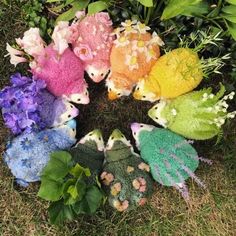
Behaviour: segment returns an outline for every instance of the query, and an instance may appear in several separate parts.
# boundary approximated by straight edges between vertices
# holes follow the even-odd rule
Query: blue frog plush
[[[18,184],[24,187],[27,187],[29,182],[34,182],[40,180],[40,175],[42,170],[46,165],[49,160],[51,153],[55,151],[69,149],[72,145],[76,143],[75,134],[76,136],[76,124],[75,120],[71,120],[65,124],[55,128],[51,129],[47,129],[39,132],[25,133],[18,136],[8,143],[6,150],[3,157],[6,163],[15,177]]]

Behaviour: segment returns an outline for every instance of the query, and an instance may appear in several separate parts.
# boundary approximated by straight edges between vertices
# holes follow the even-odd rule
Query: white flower
[[[144,34],[145,34],[147,30],[150,30],[150,27],[149,27],[144,24],[140,22],[138,22],[135,27],[135,29],[137,29],[139,33]]]
[[[33,57],[41,55],[44,51],[44,47],[45,43],[42,38],[41,39],[40,33],[38,28],[30,28],[29,30],[25,32],[23,37],[21,40],[20,38],[16,39],[17,44],[27,53]]]
[[[72,35],[72,32],[69,25],[69,22],[64,21],[60,21],[56,26],[54,29],[52,36],[52,38],[54,42],[54,49],[61,55],[68,47],[68,43],[70,43],[70,39]]]
[[[132,20],[134,21],[129,20],[125,20],[127,21],[121,23],[121,24],[124,28],[127,27],[132,26],[136,24],[137,24],[137,20]]]
[[[146,49],[146,45],[145,41],[141,40],[134,40],[133,42],[132,40],[133,47],[132,45],[132,50],[137,51],[141,53],[145,51]]]
[[[165,44],[162,40],[155,31],[154,33],[153,31],[152,38],[150,41],[151,44],[158,44],[160,46],[164,46]]]
[[[174,117],[175,115],[176,117],[177,113],[176,109],[172,109],[171,112]]]
[[[26,62],[27,60],[23,57],[20,56],[25,54],[23,53],[25,52],[23,52],[12,47],[7,43],[6,49],[8,52],[9,53],[5,55],[5,57],[8,56],[10,56],[10,63],[14,65],[15,66],[19,63]]]
[[[156,54],[156,53],[153,48],[152,46],[149,46],[146,51],[145,53],[146,55],[146,62],[150,62],[150,60],[155,59],[157,59]]]
[[[130,55],[126,55],[126,57],[125,64],[129,66],[129,70],[131,70],[131,71],[135,69],[138,69],[139,65],[138,67],[138,59],[137,54],[138,53],[134,52]]]
[[[123,36],[121,36],[117,38],[114,42],[114,43],[116,46],[117,47],[122,47],[127,46],[130,42],[127,37]]]

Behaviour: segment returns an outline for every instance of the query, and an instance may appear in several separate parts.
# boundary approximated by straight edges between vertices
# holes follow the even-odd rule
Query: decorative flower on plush
[[[103,171],[100,177],[104,186],[104,188],[107,194],[110,205],[120,212],[137,207],[146,203],[148,197],[152,194],[153,182],[149,173],[149,166],[142,161],[138,154],[134,153],[132,145],[130,143],[119,130],[115,129],[109,138],[105,151],[105,162]]]
[[[54,95],[58,97],[63,97],[70,101],[75,103],[88,104],[89,102],[89,96],[87,88],[87,84],[84,79],[84,67],[80,59],[77,57],[75,55],[70,48],[65,49],[62,55],[58,55],[58,52],[53,48],[53,44],[51,44],[45,48],[45,53],[38,57],[36,67],[32,68],[32,72],[36,77],[41,79],[45,81],[47,85],[47,89]]]
[[[227,101],[228,99],[232,99],[236,93],[232,92],[228,95],[223,96],[225,92],[225,88],[221,85],[220,91],[215,95],[212,93],[212,89],[210,88],[192,92],[178,97],[172,100],[162,100],[151,109],[149,110],[148,114],[154,121],[176,133],[177,133],[187,138],[200,140],[209,139],[221,133],[222,131],[221,129],[227,118],[234,118],[236,114],[236,111],[227,113],[228,106]]]
[[[116,99],[122,96],[127,96],[131,93],[133,88],[141,78],[147,75],[150,71],[152,67],[160,56],[160,51],[159,46],[164,44],[161,40],[156,33],[151,34],[147,32],[150,28],[139,22],[135,21],[128,20],[122,23],[122,27],[115,29],[114,34],[116,35],[116,39],[113,44],[110,57],[111,67],[111,72],[106,82],[108,89],[108,96],[110,100]]]
[[[93,15],[86,15],[82,14],[78,15],[79,19],[71,25],[71,31],[73,31],[72,37],[72,44],[74,52],[84,63],[85,69],[89,76],[93,81],[97,83],[104,79],[108,72],[110,68],[110,53],[112,45],[113,40],[113,36],[111,34],[113,30],[112,26],[112,22],[110,18],[108,13],[100,12]]]
[[[76,123],[73,119],[66,124],[52,129],[47,129],[39,132],[25,133],[18,136],[11,141],[8,145],[3,157],[6,163],[15,177],[18,183],[22,186],[27,187],[29,182],[39,181],[42,169],[45,167],[49,159],[50,154],[55,151],[63,149],[69,149],[76,141],[75,137],[76,133]]]
[[[203,161],[211,165],[211,161],[198,156],[198,155],[194,148],[190,145],[191,141],[187,141],[181,136],[170,131],[166,129],[162,129],[149,125],[136,123],[132,123],[131,127],[133,135],[136,141],[137,146],[141,153],[141,158],[150,165],[150,171],[154,179],[159,183],[165,186],[172,186],[179,190],[182,195],[187,200],[189,196],[187,187],[184,181],[190,177],[194,179],[200,186],[205,187],[205,186],[194,173],[197,168],[199,164],[199,160]]]
[[[221,62],[229,57],[227,55],[221,58],[211,58],[207,59],[199,58],[198,52],[208,44],[212,44],[219,39],[216,34],[212,39],[208,36],[200,32],[201,36],[197,35],[190,35],[190,41],[192,38],[192,42],[182,41],[181,47],[168,52],[157,60],[155,64],[152,68],[148,76],[142,78],[138,83],[133,94],[134,98],[138,100],[143,100],[153,102],[158,100],[162,98],[174,98],[191,91],[199,85],[203,78],[208,76],[212,72],[219,73],[218,69],[225,63]],[[193,43],[197,38],[201,42],[198,42],[194,49],[188,48],[189,44]]]
[[[88,167],[91,171],[91,175],[88,180],[89,180],[89,183],[96,183],[97,181],[97,177],[101,174],[104,158],[104,143],[102,135],[100,130],[94,130],[82,138],[76,145],[76,146],[70,149],[70,153],[74,162],[79,164],[84,167]]]
[[[40,130],[45,128],[52,127],[62,124],[72,119],[78,115],[78,110],[74,106],[64,99],[56,98],[52,95],[45,89],[46,85],[44,81],[40,80],[35,80],[30,77],[23,76],[19,73],[11,76],[10,81],[11,81],[11,85],[4,88],[0,93],[0,107],[2,108],[2,112],[3,118],[7,127],[15,134],[19,134],[24,131],[29,132],[33,130]]]

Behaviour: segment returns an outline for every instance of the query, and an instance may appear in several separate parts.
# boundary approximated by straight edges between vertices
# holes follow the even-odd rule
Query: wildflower
[[[140,22],[138,22],[135,27],[135,29],[137,29],[139,33],[144,34],[148,31],[146,30],[150,30],[150,27],[149,27],[144,24]]]
[[[131,71],[135,69],[138,69],[139,65],[138,67],[138,59],[137,54],[138,53],[134,52],[130,55],[126,55],[126,59],[125,64],[129,66],[129,68]]]
[[[80,58],[80,59],[84,61],[88,60],[92,60],[93,58],[93,54],[89,46],[85,44],[80,44],[79,46],[74,48],[74,52],[76,56]]]
[[[127,46],[130,42],[126,36],[123,35],[119,37],[114,41],[114,43],[116,46],[117,47],[123,47]]]

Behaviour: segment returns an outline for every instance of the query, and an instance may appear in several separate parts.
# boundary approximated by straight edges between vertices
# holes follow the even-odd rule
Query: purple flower
[[[29,77],[23,76],[22,77],[20,73],[17,73],[13,75],[10,77],[11,84],[15,86],[20,86],[25,85],[25,84],[30,82],[31,80],[31,78]]]

